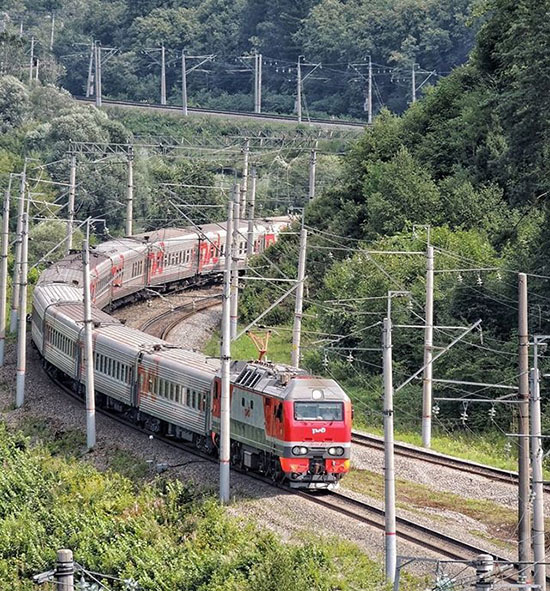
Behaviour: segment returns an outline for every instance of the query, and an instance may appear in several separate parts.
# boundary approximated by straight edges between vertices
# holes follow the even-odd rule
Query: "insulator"
[[[323,359],[322,364],[325,369],[328,367],[329,363],[328,357],[326,353],[325,352]]]
[[[347,357],[347,362],[351,364],[353,363],[354,359],[352,352],[350,351]]]
[[[463,275],[462,277],[461,273],[458,273],[457,279],[458,283],[463,283]]]
[[[468,415],[467,410],[468,406],[467,403],[463,403],[463,408],[462,412],[460,416],[460,419],[463,425],[464,426],[465,426],[467,421],[468,421]]]
[[[512,445],[510,441],[507,441],[504,446],[504,450],[507,455],[510,455],[512,450]]]
[[[500,272],[501,271],[497,271],[497,272],[496,276],[498,281],[501,282],[502,280],[502,276]]]
[[[414,310],[413,309],[413,304],[412,300],[408,300],[407,303],[407,309],[410,311]]]
[[[439,404],[436,402],[432,409],[432,415],[436,417],[439,416],[441,410]]]
[[[496,408],[493,404],[489,410],[489,417],[491,421],[495,421],[494,420],[496,416]]]
[[[483,283],[482,279],[480,275],[478,275],[476,282],[478,286],[482,286],[483,284]]]

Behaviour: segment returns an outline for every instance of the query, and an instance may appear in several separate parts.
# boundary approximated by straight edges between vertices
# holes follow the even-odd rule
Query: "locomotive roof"
[[[286,400],[311,400],[313,390],[323,390],[323,400],[348,400],[347,396],[340,386],[334,380],[310,375],[306,371],[283,364],[275,364],[267,362],[243,362],[237,361],[232,363],[231,372],[231,380],[235,385],[274,396]]]

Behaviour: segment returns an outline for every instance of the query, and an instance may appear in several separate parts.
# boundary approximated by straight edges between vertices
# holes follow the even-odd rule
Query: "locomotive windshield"
[[[295,402],[294,407],[294,416],[295,420],[314,421],[343,421],[343,403],[339,402]]]

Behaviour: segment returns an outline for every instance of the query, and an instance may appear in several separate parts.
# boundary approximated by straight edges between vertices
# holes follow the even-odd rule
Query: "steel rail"
[[[140,325],[139,330],[161,339],[165,340],[171,331],[179,324],[196,313],[220,304],[222,295],[223,294],[219,293],[214,295],[205,297],[198,302],[188,302],[160,314],[146,321]]]
[[[432,450],[422,449],[412,445],[395,442],[395,453],[400,456],[418,460],[433,464],[458,470],[462,472],[485,477],[491,480],[502,482],[516,486],[518,482],[518,476],[517,472],[503,469],[452,456],[439,453]],[[362,447],[366,447],[380,450],[384,449],[383,438],[369,434],[356,431],[352,431],[352,443]],[[550,484],[545,483],[544,488],[546,492],[550,492]]]

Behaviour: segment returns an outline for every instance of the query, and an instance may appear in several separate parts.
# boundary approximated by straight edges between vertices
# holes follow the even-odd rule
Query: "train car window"
[[[194,389],[192,392],[192,407],[195,408],[196,408],[196,392]]]
[[[282,403],[280,403],[276,405],[274,409],[274,414],[277,420],[282,420],[283,416],[283,407]]]
[[[242,397],[241,402],[242,407],[246,406],[245,405],[245,401],[244,397]]]
[[[250,409],[253,410],[254,406],[254,402],[252,399],[250,402]]]
[[[187,389],[186,396],[186,404],[189,408],[191,405],[191,392],[188,390]]]

